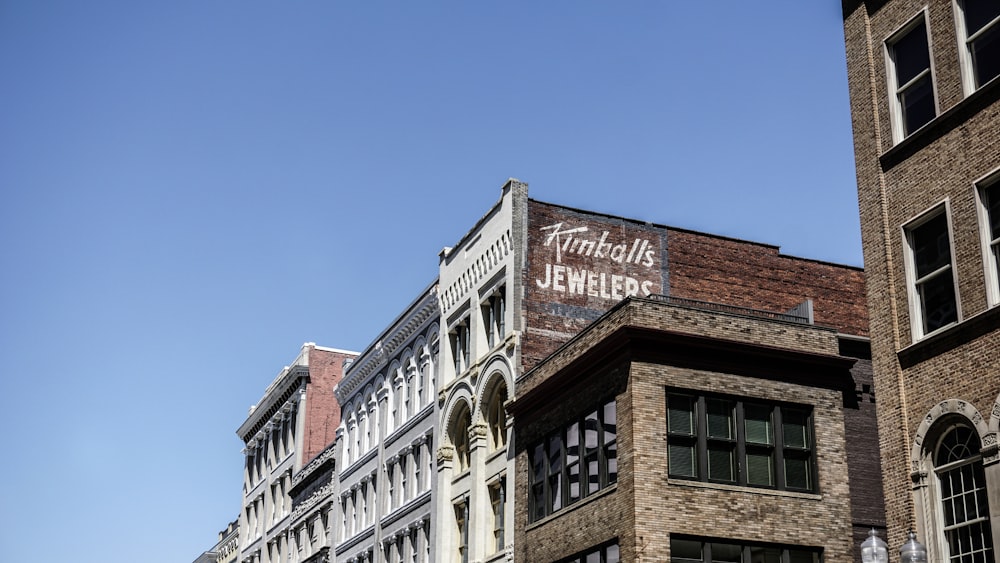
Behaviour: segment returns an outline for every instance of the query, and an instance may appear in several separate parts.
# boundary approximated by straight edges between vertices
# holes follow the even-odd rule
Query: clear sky
[[[239,512],[242,460],[236,430],[268,384],[306,342],[360,351],[437,275],[437,252],[456,242],[497,199],[508,176],[530,183],[529,196],[544,201],[778,245],[787,254],[861,266],[861,256],[840,2],[823,0],[681,2],[513,1],[210,1],[0,0],[0,426],[7,437],[0,467],[0,561],[193,562]]]

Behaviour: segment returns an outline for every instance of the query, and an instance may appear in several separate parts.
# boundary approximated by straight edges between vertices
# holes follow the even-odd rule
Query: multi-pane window
[[[964,40],[964,47],[962,51],[967,91],[971,91],[979,88],[1000,74],[1000,4],[995,0],[960,0],[957,5],[961,14],[959,20],[960,40]]]
[[[494,484],[490,485],[489,490],[493,520],[494,552],[499,552],[503,550],[505,546],[505,529],[506,499],[506,492],[505,477],[501,476],[499,480]]]
[[[504,402],[506,398],[506,387],[500,386],[493,393],[487,406],[486,416],[490,441],[490,450],[497,450],[503,448],[506,444],[507,437],[506,422],[506,412],[504,408]]]
[[[985,248],[985,253],[987,292],[991,306],[1000,304],[1000,175],[994,175],[988,182],[980,185],[979,190],[983,228],[983,237]]]
[[[496,345],[500,343],[505,335],[506,293],[506,286],[501,286],[490,295],[482,305],[482,313],[488,346],[492,349]]]
[[[948,219],[945,208],[941,207],[930,215],[906,228],[906,237],[909,248],[909,264],[911,268],[911,307],[913,318],[912,326],[918,338],[959,320],[952,264],[952,258]]]
[[[560,561],[559,563],[617,563],[621,562],[619,545],[617,541],[612,542],[598,547],[589,549],[586,551]]]
[[[449,334],[453,362],[456,376],[464,372],[470,365],[470,332],[468,318],[464,319],[451,330]]]
[[[766,544],[751,545],[713,540],[707,541],[695,538],[670,537],[670,563],[821,563],[821,551],[817,549]]]
[[[742,400],[733,397],[697,395],[679,391],[671,391],[667,393],[668,473],[670,477],[794,491],[815,491],[815,451],[812,428],[811,411],[808,407]]]
[[[617,426],[615,401],[611,400],[560,430],[548,436],[529,450],[530,482],[529,514],[531,521],[540,519],[599,490],[617,482]]]
[[[933,119],[936,115],[927,28],[925,19],[922,15],[887,42],[888,57],[890,69],[889,76],[890,96],[893,108],[892,129],[897,142],[915,131]]]
[[[468,563],[468,532],[469,534],[468,523],[469,513],[467,500],[453,506],[454,507],[456,530],[456,536],[457,548],[455,552],[455,563]]]
[[[956,426],[944,435],[935,454],[934,465],[939,484],[942,524],[948,550],[948,561],[958,563],[969,561],[993,563],[994,559],[985,476],[980,453],[980,442],[973,430],[965,426]]]
[[[459,415],[456,423],[454,426],[451,438],[455,451],[454,469],[457,474],[468,469],[470,464],[469,435],[468,434],[471,421],[470,415],[468,409],[464,409]]]

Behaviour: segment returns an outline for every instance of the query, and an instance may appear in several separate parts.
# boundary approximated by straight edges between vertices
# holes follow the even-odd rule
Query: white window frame
[[[975,72],[970,47],[970,43],[991,29],[1000,26],[1000,16],[987,24],[972,37],[969,37],[965,21],[964,6],[966,0],[954,0],[953,5],[960,64],[963,91],[966,97],[977,90]],[[978,86],[980,88],[986,84]]]
[[[901,226],[905,263],[905,276],[909,307],[911,334],[914,342],[947,329],[961,322],[963,318],[957,274],[953,233],[952,215],[950,207],[950,199],[946,199],[932,206]],[[917,285],[915,255],[911,233],[917,228],[943,213],[946,218],[948,233],[950,262],[949,263],[950,273],[954,290],[956,313],[956,320],[953,322],[926,333],[923,329],[923,321],[922,302]]]
[[[992,307],[1000,305],[1000,278],[997,254],[993,252],[993,247],[997,245],[1000,254],[1000,239],[993,240],[990,228],[990,220],[984,196],[985,189],[992,188],[1000,193],[1000,166],[974,182],[974,189],[980,228],[980,237],[982,249],[987,300],[988,306]]]
[[[897,84],[897,77],[894,53],[894,44],[923,22],[927,36],[929,65],[928,72],[930,76],[935,112],[935,117],[940,114],[934,68],[933,45],[930,28],[928,9],[924,8],[895,31],[883,42],[888,95],[890,108],[890,119],[893,142],[897,144],[916,131],[906,133],[903,121],[903,112],[899,100],[900,85]],[[909,84],[915,82],[923,77],[923,73],[912,79]],[[927,125],[923,124],[919,129]]]
[[[475,359],[472,348],[474,347],[473,338],[474,331],[473,320],[474,316],[470,307],[466,306],[455,316],[453,321],[449,324],[448,337],[449,369],[454,372],[452,377],[456,379],[469,370]],[[460,337],[464,327],[464,338]]]

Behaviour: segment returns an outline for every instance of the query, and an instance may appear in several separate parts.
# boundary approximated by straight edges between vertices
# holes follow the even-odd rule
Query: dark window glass
[[[617,426],[615,402],[612,400],[602,405],[600,409],[589,413],[582,418],[571,422],[565,429],[551,435],[529,450],[531,473],[531,485],[529,515],[531,522],[540,519],[617,481]]]
[[[712,563],[741,563],[742,559],[742,550],[740,546],[732,544],[712,543],[710,546]]]
[[[605,404],[603,410],[603,419],[604,453],[607,476],[606,481],[607,484],[615,483],[617,479],[617,433],[616,406],[614,401]]]
[[[581,496],[581,474],[580,451],[579,423],[574,423],[567,429],[566,440],[566,461],[568,481],[568,487],[569,503],[576,502]]]
[[[910,231],[916,277],[915,283],[919,301],[922,326],[925,334],[957,321],[957,307],[951,269],[950,241],[946,213],[940,213]]]
[[[1000,3],[995,0],[965,0],[962,7],[965,21],[969,52],[972,58],[976,87],[980,87],[1000,74],[1000,23],[996,22],[1000,15]]]
[[[908,135],[935,117],[936,113],[933,96],[933,89],[930,72],[930,59],[925,22],[921,22],[892,44],[892,55],[895,67],[897,96],[902,114],[904,134]]]
[[[763,544],[748,545],[715,541],[709,542],[693,538],[670,537],[670,563],[821,563],[821,550],[815,549]]]
[[[696,397],[668,392],[668,474],[672,477],[754,486],[806,491],[815,491],[815,450],[812,437],[811,414],[808,409],[759,403],[745,403],[735,399],[717,396]],[[687,434],[688,429],[694,429],[695,435]]]

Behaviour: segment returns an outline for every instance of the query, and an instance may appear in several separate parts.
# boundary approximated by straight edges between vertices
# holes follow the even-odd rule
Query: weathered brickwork
[[[867,312],[862,297],[864,290],[864,270],[779,254],[778,247],[669,228],[668,237],[668,252],[670,259],[670,295],[674,296],[729,304],[771,311],[787,311],[807,299],[813,300],[815,324],[835,328],[844,334],[867,336]]]
[[[926,489],[914,490],[927,468],[913,459],[915,442],[926,416],[942,401],[955,398],[971,406],[980,417],[988,418],[1000,397],[1000,311],[988,305],[982,237],[974,184],[1000,167],[1000,81],[994,80],[971,93],[962,89],[961,44],[957,35],[956,4],[952,0],[843,0],[844,27],[870,322],[870,328],[889,543],[897,547],[911,527],[930,547],[932,560],[941,560],[947,547],[933,514],[937,509]],[[905,226],[928,210],[944,205],[948,213],[959,322],[924,338],[910,327],[915,303],[910,303]],[[893,138],[891,127],[892,106],[887,77],[886,40],[916,17],[925,17],[929,30],[933,80],[937,117],[902,140]],[[1000,546],[1000,473],[988,459],[986,465],[994,543]],[[984,422],[982,440],[997,430]],[[972,425],[973,413],[965,420]]]
[[[524,276],[526,331],[522,348],[523,368],[529,369],[627,295],[658,294],[772,311],[787,311],[809,299],[813,301],[815,323],[854,335],[867,336],[867,312],[863,298],[864,274],[862,269],[781,255],[777,246],[756,243],[651,224],[529,200],[527,227],[527,256]]]
[[[306,386],[306,414],[302,450],[302,465],[307,463],[334,441],[340,421],[340,406],[332,391],[342,377],[344,361],[356,355],[314,347],[309,352],[309,380]]]
[[[515,561],[554,561],[585,548],[618,538],[622,562],[668,561],[670,534],[680,534],[822,548],[825,562],[853,561],[852,520],[863,517],[877,525],[880,521],[877,509],[864,508],[852,516],[852,491],[849,482],[845,413],[857,407],[852,378],[848,368],[854,361],[841,357],[837,335],[831,330],[673,306],[651,300],[635,299],[616,308],[520,380],[514,403],[517,484],[515,500]],[[796,493],[677,480],[667,477],[666,389],[675,388],[812,406],[818,473],[818,493]],[[537,522],[528,523],[528,448],[544,436],[614,395],[617,409],[618,483]],[[689,356],[671,340],[670,334],[688,335],[693,346],[715,347],[715,353],[699,351]],[[727,369],[705,369],[693,365],[717,361]],[[729,352],[742,344],[747,355],[730,359]],[[865,364],[863,345],[858,374],[864,380]],[[807,361],[814,371],[795,369]]]

